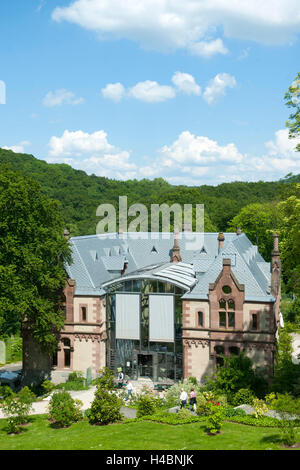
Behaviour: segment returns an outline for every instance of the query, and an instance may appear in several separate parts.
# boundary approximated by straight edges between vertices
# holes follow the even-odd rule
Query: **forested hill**
[[[95,233],[96,225],[99,220],[96,216],[96,210],[99,205],[105,203],[111,203],[118,207],[119,196],[128,196],[128,206],[134,203],[143,203],[150,209],[150,204],[204,204],[206,216],[205,221],[205,231],[211,231],[226,230],[231,219],[238,214],[242,207],[252,203],[278,202],[290,183],[300,180],[300,176],[290,176],[276,182],[240,182],[224,183],[217,186],[202,185],[197,187],[181,186],[173,186],[161,178],[137,180],[120,181],[92,175],[87,175],[84,171],[76,170],[65,164],[51,164],[27,154],[18,154],[8,150],[0,149],[0,162],[9,163],[12,169],[20,171],[23,175],[32,177],[38,181],[47,195],[60,201],[66,225],[70,230],[72,235],[86,235]]]

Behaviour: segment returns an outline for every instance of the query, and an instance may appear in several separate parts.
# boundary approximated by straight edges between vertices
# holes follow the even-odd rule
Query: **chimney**
[[[218,236],[218,250],[219,254],[220,252],[224,247],[224,242],[225,238],[223,233],[221,231]]]
[[[180,253],[180,248],[178,242],[178,229],[175,229],[174,232],[174,245],[171,251],[172,251],[171,256],[171,262],[173,263],[177,262],[181,262],[182,260]]]
[[[69,240],[70,233],[66,228],[64,231],[64,236],[66,240]]]
[[[279,235],[276,233],[273,234],[274,242],[274,247],[272,252],[271,273],[271,292],[274,296],[278,295],[280,291],[281,277],[281,262],[279,248]]]

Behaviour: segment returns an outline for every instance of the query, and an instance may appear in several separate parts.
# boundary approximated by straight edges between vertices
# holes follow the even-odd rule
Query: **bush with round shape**
[[[49,403],[49,418],[56,427],[69,427],[73,423],[79,421],[82,417],[82,413],[80,409],[83,403],[79,400],[74,400],[68,392],[64,391],[58,391],[53,394]]]
[[[255,398],[254,394],[250,389],[246,388],[241,388],[243,389],[238,390],[235,394],[231,400],[231,404],[234,406],[237,406],[245,404],[252,405]]]

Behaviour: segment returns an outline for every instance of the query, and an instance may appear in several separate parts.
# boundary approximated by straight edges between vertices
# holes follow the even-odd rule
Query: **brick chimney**
[[[220,251],[224,248],[224,244],[225,238],[223,233],[221,231],[218,236],[218,251],[220,254]]]
[[[281,277],[281,262],[279,248],[279,235],[276,233],[273,234],[274,240],[274,246],[272,254],[271,271],[271,292],[274,296],[278,295],[280,291]]]
[[[171,262],[173,263],[177,262],[181,262],[182,260],[180,252],[180,248],[178,242],[178,229],[175,229],[174,232],[174,245],[171,251]]]

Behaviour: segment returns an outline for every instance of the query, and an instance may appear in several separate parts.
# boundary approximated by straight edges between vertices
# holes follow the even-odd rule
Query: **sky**
[[[0,147],[33,155],[50,163],[67,163],[88,173],[120,180],[162,177],[172,184],[197,185],[239,181],[275,181],[289,173],[300,174],[300,153],[295,152],[296,140],[288,138],[288,130],[285,125],[291,111],[285,104],[284,95],[300,70],[300,0],[161,0],[11,0],[0,2]]]

